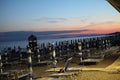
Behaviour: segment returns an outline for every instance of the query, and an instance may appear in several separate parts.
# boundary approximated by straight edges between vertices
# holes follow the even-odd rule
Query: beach
[[[71,63],[69,66],[70,67],[77,67],[77,68],[79,67],[83,69],[82,71],[78,71],[78,73],[71,77],[72,76],[67,76],[63,77],[63,75],[61,80],[119,80],[120,78],[120,63],[119,61],[120,51],[118,47],[111,47],[111,48],[106,51],[106,50],[103,52],[110,53],[109,55],[105,56],[104,60],[99,63],[98,63],[94,65],[80,65],[76,63],[80,63],[79,62],[75,62],[75,60],[72,62]],[[52,74],[57,73],[58,72],[47,72],[45,71],[51,68],[51,65],[47,66],[45,66],[41,67],[43,66],[38,67],[34,67],[33,72],[36,78],[40,78],[47,77]],[[58,62],[58,67],[63,68],[65,64],[65,62]],[[110,67],[110,65],[113,65],[113,62],[115,66]],[[113,69],[116,65],[117,67],[117,69]],[[101,70],[97,70],[97,69],[101,68],[103,69]],[[96,70],[92,70],[94,67]],[[83,70],[86,69],[88,70]],[[76,61],[78,61],[77,59]]]
[[[37,65],[38,66],[33,65],[33,80],[119,80],[120,78],[120,50],[119,46],[115,46],[117,47],[111,47],[107,49],[103,50],[97,50],[97,53],[100,53],[101,53],[101,52],[105,54],[104,59],[98,63],[94,64],[84,65],[86,64],[79,64],[80,62],[79,58],[75,56],[72,57],[72,60],[68,67],[68,71],[67,71],[64,73],[61,74],[68,74],[66,75],[68,76],[57,76],[57,78],[52,76],[51,78],[52,73],[53,74],[57,75],[59,71],[65,67],[66,63],[66,61],[64,60],[59,60],[57,63],[57,67],[55,68],[53,68],[53,64]],[[8,72],[12,70],[28,70],[28,65],[26,64],[21,64],[15,65],[17,64],[13,64],[10,66],[6,66],[3,71],[6,72]],[[72,72],[74,73],[72,75],[68,75],[69,74],[71,73]],[[95,53],[96,55],[96,52],[94,52]],[[70,69],[71,71],[69,71]]]

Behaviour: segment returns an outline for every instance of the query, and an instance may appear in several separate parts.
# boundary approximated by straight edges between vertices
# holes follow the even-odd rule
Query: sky
[[[69,30],[85,30],[85,32],[83,31],[82,33],[87,33],[85,34],[94,33],[108,33],[120,31],[120,13],[116,10],[105,0],[0,0],[0,32],[19,31],[59,31],[64,30],[62,31]],[[77,31],[76,35],[78,33]]]

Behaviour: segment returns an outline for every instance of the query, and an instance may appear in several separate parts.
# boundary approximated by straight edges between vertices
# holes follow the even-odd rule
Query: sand
[[[105,69],[103,70],[97,70],[99,71],[93,70],[83,70],[78,72],[78,74],[71,77],[72,76],[62,77],[62,79],[59,79],[59,80],[120,80],[120,56],[119,58],[120,54],[120,48],[118,47],[111,47],[110,49],[106,50],[105,50],[102,52],[108,55],[106,56],[105,56],[104,60],[99,63],[95,65],[79,65],[79,59],[77,58],[73,58],[73,60],[69,66],[70,67],[80,67],[89,69],[94,68],[98,69],[97,68],[101,69],[100,68]],[[40,80],[45,80],[45,79],[47,80],[48,78],[49,75],[56,73],[57,72],[49,72],[45,71],[51,69],[53,65],[43,65],[41,66],[37,66],[33,67],[33,71],[34,79],[35,79],[39,80],[39,79],[38,78],[42,78],[44,79],[40,79]],[[13,66],[12,66],[6,69],[5,71],[17,69],[19,68],[20,69],[27,69],[27,65],[22,65],[21,67],[17,67],[21,65],[19,65],[15,66],[17,65]],[[63,61],[59,61],[57,64],[57,66],[63,68],[65,66],[65,62]],[[58,79],[58,78],[56,79],[49,78],[51,79],[49,80],[58,80]],[[115,72],[111,72],[113,71],[114,68],[114,71],[117,71]],[[112,71],[110,71],[111,69]],[[47,78],[45,78],[46,76]]]
[[[120,73],[116,72],[115,73],[110,71],[113,67],[114,64],[114,68],[117,68],[117,70],[120,69],[120,65],[117,65],[120,63],[119,59],[120,60],[118,57],[120,56],[120,51],[118,47],[113,47],[109,49],[104,51],[105,54],[106,52],[107,56],[105,56],[105,59],[99,63],[95,65],[81,65],[77,64],[79,63],[77,59],[72,62],[71,63],[69,67],[77,67],[88,68],[86,69],[90,68],[94,68],[99,69],[101,68],[105,70],[97,70],[99,71],[95,70],[91,70],[93,69],[80,71],[79,72],[78,74],[71,77],[71,76],[64,77],[63,76],[61,80],[120,80]],[[46,77],[52,74],[57,73],[55,72],[47,72],[45,71],[51,69],[51,65],[48,66],[34,67],[34,73],[36,78],[45,77]],[[63,68],[65,64],[65,62],[58,62],[58,67],[59,67]]]
[[[73,78],[69,77],[63,79],[68,80],[120,80],[120,59],[119,55],[120,57],[120,52],[119,48],[115,48],[117,49],[110,51],[112,54],[108,56],[106,56],[106,57],[103,61],[96,65],[92,66],[86,66],[89,68],[103,68],[103,70],[97,71],[91,70],[93,71],[87,70],[89,71],[83,71],[79,72],[79,74],[75,76],[71,77]]]
[[[71,78],[71,77],[64,78],[64,80],[120,80],[120,74],[113,74],[99,71],[85,71],[87,72],[82,72],[75,76]]]

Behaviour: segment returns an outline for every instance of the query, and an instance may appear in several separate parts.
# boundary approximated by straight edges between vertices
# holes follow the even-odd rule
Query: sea
[[[53,43],[62,41],[73,40],[82,39],[89,38],[93,38],[104,37],[108,35],[99,35],[95,36],[97,35],[93,35],[91,36],[85,36],[79,37],[65,38],[51,39],[41,39],[37,40],[38,45],[42,44],[43,43],[47,44],[48,42]],[[28,41],[26,40],[22,40],[24,41],[10,41],[6,42],[8,41],[2,42],[0,42],[0,50],[2,50],[6,48],[10,48],[8,47],[12,48],[20,46],[22,48],[26,48],[27,44],[28,46]]]

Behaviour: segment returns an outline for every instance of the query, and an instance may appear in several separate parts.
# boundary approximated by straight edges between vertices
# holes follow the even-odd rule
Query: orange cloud
[[[120,24],[119,23],[111,22],[107,22],[105,23],[93,24],[83,27],[83,29],[94,30],[91,32],[88,33],[96,33],[101,34],[106,33],[119,32],[120,32]]]
[[[107,22],[97,23],[90,23],[89,25],[85,24],[80,24],[82,25],[76,24],[67,24],[69,23],[64,24],[50,25],[44,26],[40,25],[42,26],[38,26],[35,28],[31,30],[38,31],[55,31],[70,30],[84,30],[84,29],[89,31],[85,31],[78,33],[79,32],[75,33],[72,34],[100,34],[109,33],[116,32],[120,32],[120,23],[119,22],[109,21],[105,21]],[[83,26],[83,25],[87,25],[88,26]]]

